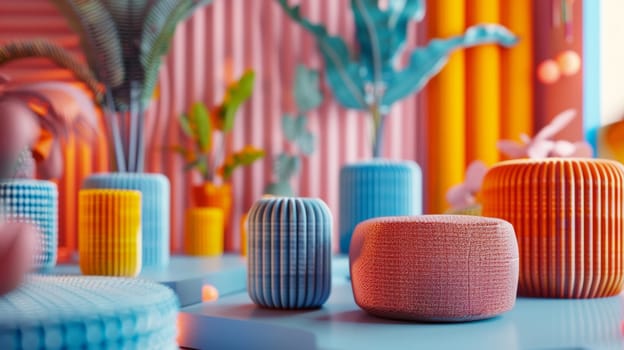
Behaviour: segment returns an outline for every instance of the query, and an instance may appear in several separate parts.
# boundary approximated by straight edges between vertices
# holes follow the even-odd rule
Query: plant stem
[[[383,135],[384,127],[386,116],[380,113],[378,106],[372,106],[370,111],[372,116],[373,125],[372,129],[373,149],[373,157],[378,158],[382,156],[383,150]]]
[[[130,97],[129,102],[129,110],[128,114],[129,120],[129,142],[128,170],[132,172],[136,172],[137,138],[137,120],[136,91],[136,82],[131,80],[130,85],[130,89],[129,93]]]
[[[108,113],[105,112],[106,118],[108,122],[110,127],[111,139],[112,139],[115,156],[115,161],[118,172],[126,172],[124,152],[122,143],[120,133],[117,116],[115,111],[113,98],[108,87],[106,89],[105,102],[107,106]]]
[[[119,111],[117,114],[121,138],[121,142],[123,151],[124,158],[123,159],[123,163],[124,171],[130,171],[128,165],[129,147],[128,141],[129,137],[128,132],[128,126],[126,122],[127,120],[126,116],[128,112]]]
[[[137,166],[136,165],[137,172],[144,173],[145,157],[144,131],[145,110],[142,100],[139,100],[138,127],[139,125],[138,132],[138,145]],[[142,97],[142,92],[138,94]]]

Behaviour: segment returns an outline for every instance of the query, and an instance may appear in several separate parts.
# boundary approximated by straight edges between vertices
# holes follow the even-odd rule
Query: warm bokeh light
[[[216,287],[213,286],[208,284],[206,284],[202,286],[202,302],[212,302],[217,300],[219,296],[219,293]]]

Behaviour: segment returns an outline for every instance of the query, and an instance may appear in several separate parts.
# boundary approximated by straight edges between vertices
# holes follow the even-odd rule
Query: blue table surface
[[[226,254],[222,256],[213,257],[172,256],[169,265],[165,267],[155,267],[143,268],[137,278],[145,279],[163,284],[171,288],[177,295],[181,305],[185,306],[200,303],[202,286],[208,284],[217,288],[221,295],[244,292],[246,285],[246,258],[233,254]],[[61,264],[40,272],[45,274],[62,275],[81,275],[80,269],[76,261],[68,264]]]
[[[217,301],[187,306],[181,310],[179,344],[183,347],[206,349],[422,349],[624,349],[624,338],[621,328],[623,313],[622,295],[616,297],[584,300],[573,300],[518,298],[513,311],[488,320],[464,323],[430,324],[388,320],[372,316],[362,311],[355,304],[347,275],[348,263],[345,257],[338,257],[333,260],[332,294],[323,308],[315,310],[293,311],[270,310],[257,307],[250,299],[245,291],[220,297]]]

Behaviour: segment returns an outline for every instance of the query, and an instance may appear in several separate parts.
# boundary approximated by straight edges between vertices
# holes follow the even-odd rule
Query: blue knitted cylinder
[[[316,308],[322,306],[329,297],[331,286],[331,234],[332,219],[330,211],[324,202],[319,199],[305,198],[268,198],[257,201],[250,211],[248,219],[248,290],[250,298],[258,305],[269,308],[294,309]]]
[[[35,257],[35,266],[44,268],[53,267],[56,263],[57,257],[58,235],[58,192],[57,187],[53,182],[42,180],[34,180],[20,179],[0,182],[0,205],[3,206],[3,215],[8,221],[27,222],[35,223],[39,234],[38,241],[39,245],[38,249],[38,253]]]
[[[123,189],[136,190],[141,192],[142,217],[141,221],[142,229],[142,267],[156,266],[161,267],[167,266],[169,262],[170,222],[170,187],[168,178],[160,174],[130,173],[104,173],[91,175],[83,181],[82,189]]]
[[[152,282],[142,280],[105,277],[34,276],[28,278],[22,286],[0,298],[0,343],[2,349],[164,349],[178,349],[176,342],[176,324],[178,309],[178,301],[175,295],[168,287]]]
[[[379,159],[346,165],[340,171],[339,225],[340,253],[348,253],[353,231],[360,222],[371,218],[387,216],[395,216],[418,215],[422,213],[422,176],[420,168],[416,163],[409,161],[393,161]]]

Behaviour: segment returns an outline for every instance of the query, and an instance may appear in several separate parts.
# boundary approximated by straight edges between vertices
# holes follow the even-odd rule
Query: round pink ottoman
[[[369,313],[381,317],[432,322],[452,322],[478,320],[492,317],[512,309],[515,301],[518,282],[519,264],[518,246],[512,225],[504,220],[472,216],[454,215],[426,215],[406,217],[383,217],[364,221],[356,227],[351,243],[349,256],[352,288],[356,304]]]

